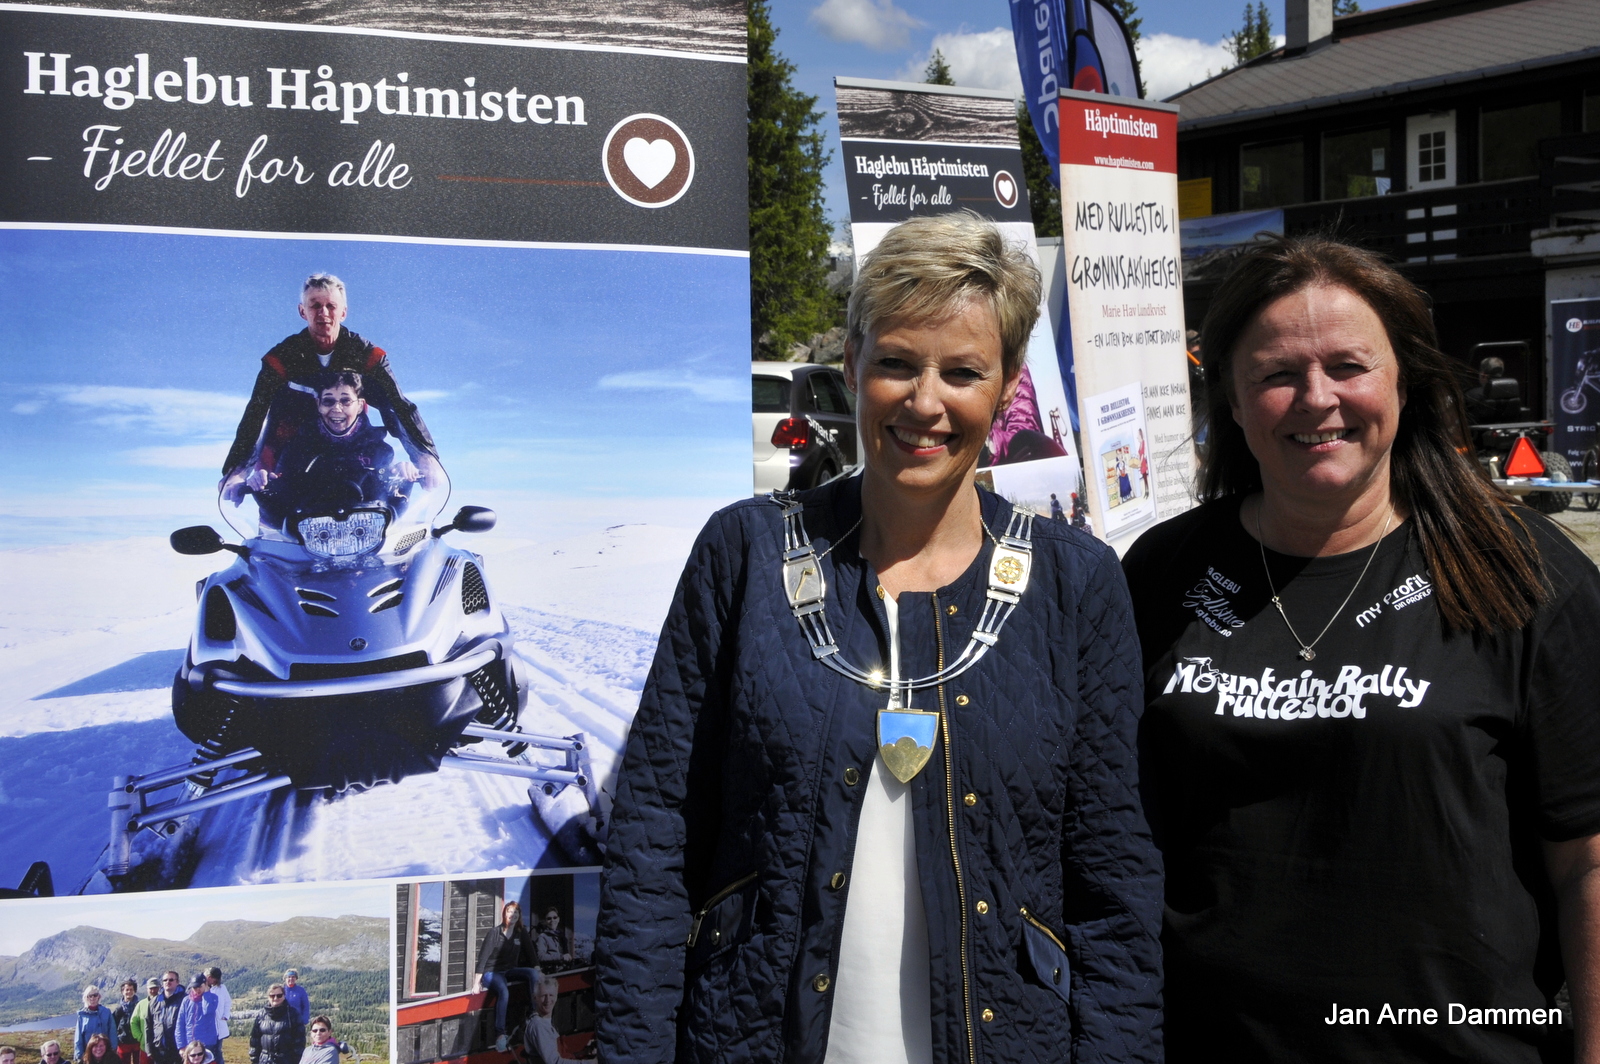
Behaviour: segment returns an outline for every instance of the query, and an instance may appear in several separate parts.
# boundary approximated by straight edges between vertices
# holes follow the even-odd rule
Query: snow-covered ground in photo
[[[163,537],[139,537],[0,551],[0,886],[14,886],[34,860],[50,862],[58,894],[94,888],[108,838],[107,794],[114,775],[137,775],[186,763],[193,749],[172,723],[169,689],[194,625],[196,582],[232,559],[175,555]],[[508,616],[534,684],[521,729],[554,736],[585,734],[597,778],[608,788],[683,560],[712,504],[678,504],[641,517],[669,522],[601,524],[616,512],[567,513],[551,539],[456,535],[454,542],[483,554],[489,588]],[[198,817],[195,871],[181,886],[488,872],[569,863],[531,812],[526,782],[512,777],[448,770],[333,800],[286,791],[233,803]]]

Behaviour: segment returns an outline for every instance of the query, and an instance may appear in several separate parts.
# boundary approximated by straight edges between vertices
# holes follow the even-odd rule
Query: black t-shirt
[[[1257,1061],[1532,1061],[1570,1052],[1570,1031],[1547,1012],[1562,977],[1539,839],[1568,840],[1600,831],[1600,571],[1544,519],[1526,509],[1554,591],[1528,629],[1487,638],[1445,633],[1430,573],[1408,522],[1376,547],[1313,560],[1266,552],[1288,621],[1309,641],[1327,624],[1371,558],[1371,567],[1308,661],[1271,603],[1259,544],[1240,524],[1238,497],[1204,506],[1148,531],[1124,558],[1144,652],[1147,706],[1141,737],[1146,808],[1166,861],[1167,1059]],[[1528,1009],[1502,1018],[1484,1009]]]

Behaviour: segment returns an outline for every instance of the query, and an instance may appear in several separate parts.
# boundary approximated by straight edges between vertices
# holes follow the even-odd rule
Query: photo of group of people
[[[509,1052],[532,1064],[588,1059],[593,1055],[594,1006],[592,956],[599,888],[599,871],[563,873],[526,873],[493,878],[433,880],[402,884],[395,887],[397,1060],[402,1064],[430,1064],[435,1061]]]
[[[389,1059],[388,922],[379,888],[288,887],[150,895],[119,907],[102,898],[39,899],[29,904],[34,930],[8,925],[0,935],[0,965],[0,1059],[10,1054],[15,1064],[335,1064]]]

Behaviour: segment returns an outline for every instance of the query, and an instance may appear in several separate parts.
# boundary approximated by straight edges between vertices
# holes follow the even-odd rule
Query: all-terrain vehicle
[[[184,527],[170,536],[174,550],[194,556],[230,551],[234,562],[197,584],[198,613],[185,660],[173,680],[172,709],[176,726],[196,746],[192,760],[167,770],[114,780],[107,879],[123,886],[139,862],[135,844],[145,829],[158,838],[176,836],[195,813],[286,787],[345,795],[446,767],[529,779],[534,810],[568,787],[581,791],[591,814],[581,823],[546,824],[567,850],[592,853],[604,817],[584,735],[540,736],[519,730],[530,687],[506,619],[488,586],[483,558],[446,540],[447,532],[485,532],[496,524],[492,510],[462,506],[449,523],[435,524],[451,492],[448,477],[432,450],[407,437],[391,415],[382,427],[365,422],[339,438],[321,438],[314,418],[286,432],[270,416],[261,436],[278,444],[258,447],[251,464],[223,482],[219,502],[223,518],[244,542],[228,544],[211,526]]]
[[[1550,420],[1536,420],[1525,403],[1521,381],[1513,375],[1482,379],[1477,387],[1467,392],[1469,428],[1478,459],[1493,479],[1502,480],[1509,476],[1507,467],[1520,440],[1526,439],[1539,458],[1542,476],[1534,476],[1553,485],[1573,482],[1573,472],[1568,459],[1550,448],[1555,426]],[[1491,357],[1500,358],[1507,367],[1528,367],[1530,357],[1529,344],[1518,341],[1476,344],[1470,357],[1474,366]],[[1526,504],[1544,513],[1557,513],[1568,509],[1573,495],[1569,490],[1533,490],[1524,494]]]

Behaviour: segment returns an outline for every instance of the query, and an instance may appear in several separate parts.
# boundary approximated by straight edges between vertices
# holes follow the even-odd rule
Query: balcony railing
[[[1600,132],[1574,136],[1550,138],[1540,143],[1541,168],[1540,181],[1542,195],[1547,199],[1551,226],[1600,221]]]
[[[1549,212],[1538,176],[1373,197],[1304,204],[1285,208],[1285,227],[1290,234],[1322,229],[1363,245],[1403,263],[1423,263],[1529,252],[1531,230],[1549,225]]]

